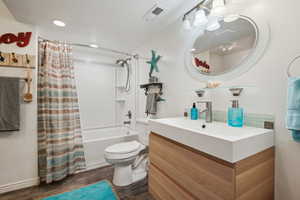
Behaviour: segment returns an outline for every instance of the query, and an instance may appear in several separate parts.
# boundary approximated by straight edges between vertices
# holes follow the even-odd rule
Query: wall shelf
[[[21,66],[12,66],[4,65],[0,65],[0,67],[7,68],[14,68],[27,69],[35,69],[35,67]]]
[[[151,86],[159,86],[157,87],[162,88],[163,84],[162,83],[158,83],[157,82],[153,83],[149,83],[140,85],[140,88],[145,89],[143,88],[147,88]]]

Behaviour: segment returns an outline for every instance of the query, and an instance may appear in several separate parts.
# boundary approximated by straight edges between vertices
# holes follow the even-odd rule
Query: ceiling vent
[[[161,7],[156,4],[151,8],[151,9],[146,12],[146,13],[143,17],[144,20],[147,21],[153,21],[155,19],[164,12],[164,8]]]

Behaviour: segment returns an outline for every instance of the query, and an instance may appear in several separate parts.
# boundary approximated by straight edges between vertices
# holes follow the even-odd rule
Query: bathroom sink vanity
[[[165,119],[149,120],[150,131],[151,130],[149,147],[150,151],[149,192],[158,200],[167,200],[171,199],[180,200],[199,199],[206,200],[274,200],[274,134],[273,130],[248,127],[238,128],[229,127],[227,124],[219,122],[207,123],[198,119],[194,121],[183,118],[169,118]],[[204,129],[202,124],[206,124]]]

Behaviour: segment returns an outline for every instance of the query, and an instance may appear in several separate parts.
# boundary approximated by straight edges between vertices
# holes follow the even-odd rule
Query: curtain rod
[[[137,54],[132,54],[130,53],[117,50],[104,47],[101,47],[97,45],[98,46],[91,46],[91,44],[76,43],[68,42],[66,41],[65,43],[70,45],[73,46],[85,47],[95,49],[99,49],[105,51],[106,51],[117,54],[133,57],[133,58],[138,59],[150,60],[149,58],[143,57]],[[49,40],[44,38],[40,36],[38,36],[38,40],[41,41],[45,41],[54,42],[56,41]]]

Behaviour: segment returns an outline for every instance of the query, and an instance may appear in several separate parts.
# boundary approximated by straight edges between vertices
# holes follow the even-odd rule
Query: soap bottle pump
[[[191,114],[190,117],[191,115],[191,120],[198,120],[198,109],[196,107],[196,103],[193,103],[193,107],[191,109]]]
[[[238,100],[232,100],[232,107],[228,109],[228,117],[227,115],[228,121],[228,125],[234,127],[242,127],[244,123],[244,113],[243,108],[239,108],[239,104]]]

